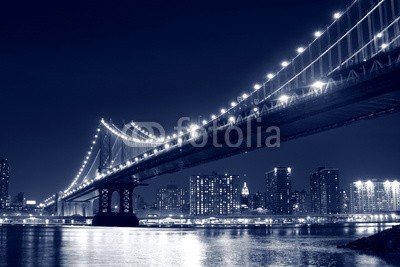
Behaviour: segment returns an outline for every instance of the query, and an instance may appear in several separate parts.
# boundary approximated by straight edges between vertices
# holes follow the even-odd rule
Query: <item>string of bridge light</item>
[[[269,73],[266,75],[267,81],[262,85],[258,83],[254,84],[253,88],[254,90],[250,94],[244,93],[240,96],[242,100],[235,101],[231,101],[229,109],[221,108],[219,113],[210,115],[210,120],[202,120],[201,124],[205,125],[217,119],[218,118],[227,114],[240,103],[246,100],[247,98],[255,93],[264,86],[268,82],[269,82],[277,75],[281,72],[287,67],[299,56],[305,51],[310,48],[311,45],[318,40],[318,38],[322,36],[332,25],[352,8],[356,4],[358,0],[356,0],[343,12],[334,12],[333,17],[334,21],[327,27],[325,31],[321,31],[319,30],[314,33],[315,38],[306,48],[301,46],[296,49],[298,54],[293,58],[291,62],[285,60],[280,63],[282,68],[275,73]],[[173,134],[173,139],[184,134],[182,131],[178,133]],[[229,122],[232,123],[236,120],[231,115],[228,119]],[[198,126],[195,124],[190,125],[188,131],[189,133],[193,128]],[[278,99],[284,101],[288,99],[288,97],[284,95]],[[253,111],[257,112],[259,108],[254,107]],[[319,86],[320,82],[318,80],[317,85]],[[170,138],[168,135],[167,137],[168,141]]]
[[[250,94],[244,93],[241,96],[241,100],[238,100],[238,102],[232,101],[229,108],[221,108],[218,115],[213,114],[210,116],[211,120],[203,120],[201,123],[205,125],[217,119],[218,118],[227,114],[240,103],[246,100],[246,99],[254,94],[269,82],[273,79],[281,72],[286,68],[298,57],[304,52],[308,49],[327,31],[344,15],[359,1],[355,0],[344,12],[334,12],[333,17],[334,21],[323,31],[319,30],[314,33],[314,40],[306,47],[301,46],[296,49],[297,54],[290,62],[285,60],[280,63],[282,68],[275,73],[269,73],[266,75],[267,81],[262,84],[257,83],[253,85],[253,90]],[[310,86],[319,89],[325,84],[321,81],[316,81]],[[282,95],[277,99],[282,102],[286,102],[290,98],[286,95]],[[376,38],[383,38],[383,30],[376,35]],[[387,48],[388,44],[384,43],[380,46],[383,49]],[[235,118],[230,116],[228,119],[229,122],[234,122]],[[377,7],[385,1],[383,0],[374,6]],[[253,111],[258,112],[258,107],[254,107]]]
[[[108,123],[103,119],[101,119],[101,124],[106,127],[106,129],[118,137],[127,141],[138,143],[150,143],[163,142],[164,140],[160,138],[158,138],[147,132],[141,129],[136,123],[132,122],[130,123],[132,127],[133,127],[148,138],[144,140],[139,139],[128,135],[115,126],[115,125]]]
[[[94,136],[94,138],[91,143],[90,149],[88,150],[80,168],[78,172],[69,186],[63,191],[65,193],[64,194],[70,191],[76,184],[81,177],[83,172],[93,153],[92,152],[99,136],[101,130],[99,129],[101,128],[97,128],[96,133]],[[50,205],[54,203],[55,194],[43,200],[45,205]]]
[[[107,171],[107,174],[98,173],[95,179],[93,179],[84,183],[78,187],[72,190],[67,192],[66,196],[75,192],[75,191],[83,188],[94,182],[94,180],[101,179],[117,171],[128,167],[132,165],[132,164],[148,157],[152,153],[144,153],[140,159],[137,156],[134,160],[134,162],[128,161],[124,164],[119,165],[119,166]],[[264,85],[272,79],[283,70],[288,66],[302,53],[307,49],[320,37],[327,31],[318,31],[314,33],[315,39],[311,42],[307,48],[301,47],[297,48],[298,55],[290,62],[284,61],[281,63],[282,69],[275,74],[269,73],[267,76],[268,81],[264,83]],[[116,135],[123,139],[136,142],[144,142],[142,141],[131,137],[127,135],[121,131],[116,127],[118,131],[114,129],[103,120],[102,119],[102,124],[109,130]],[[207,124],[230,111],[223,108],[220,111],[221,115],[217,116],[213,114],[210,121],[203,120],[202,123]],[[157,139],[156,138],[144,131],[133,122],[132,121],[132,126],[143,134],[153,139]],[[350,6],[344,13],[336,12],[333,16],[336,22],[345,13],[352,7]],[[317,88],[322,88],[324,84],[322,81],[317,81],[310,86]],[[188,132],[192,132],[199,128],[197,124],[193,124],[188,127]],[[280,101],[285,102],[287,101],[289,97],[283,94],[279,99]],[[255,84],[254,87],[255,91],[250,94],[250,95],[263,87],[259,84]],[[383,30],[376,35],[376,38],[383,38]],[[172,137],[175,138],[184,134],[183,132],[179,132],[178,134],[174,133]],[[383,43],[381,46],[381,50],[385,49],[391,42],[389,44]],[[249,97],[246,93],[242,95],[243,101]],[[168,149],[171,145],[167,142],[164,146],[164,149]],[[231,102],[231,108],[234,108],[238,103],[234,102]],[[177,144],[182,143],[182,138],[177,138]],[[160,151],[157,148],[153,150],[154,155]],[[229,117],[228,121],[232,122],[235,120],[233,117]],[[161,142],[165,141],[164,137],[157,140]],[[171,137],[167,136],[167,140],[171,140]],[[326,29],[328,30],[333,24],[332,24]],[[352,5],[358,1],[356,0]],[[49,200],[50,199],[55,196],[53,195]],[[257,108],[255,106],[255,111]],[[145,142],[150,142],[146,140]],[[383,2],[384,0],[380,1]]]

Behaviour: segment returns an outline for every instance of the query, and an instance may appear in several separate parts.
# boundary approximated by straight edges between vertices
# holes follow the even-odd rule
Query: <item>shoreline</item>
[[[345,223],[337,223],[303,224],[170,224],[172,225],[164,224],[160,224],[144,225],[142,224],[137,227],[128,227],[131,228],[145,228],[182,229],[292,229],[305,229],[342,228],[347,227],[351,228],[364,227],[378,227],[385,226],[387,227],[400,226],[400,222],[347,222]],[[42,224],[16,223],[8,223],[6,224],[2,223],[0,227],[15,226],[25,226],[29,227],[42,226],[75,226],[96,227],[96,228],[100,226],[92,226],[91,224],[79,223],[65,223],[61,224],[55,223]]]

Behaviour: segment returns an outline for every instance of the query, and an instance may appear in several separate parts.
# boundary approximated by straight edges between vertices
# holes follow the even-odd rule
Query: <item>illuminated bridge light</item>
[[[255,84],[253,88],[256,90],[259,90],[262,86],[259,84]]]
[[[216,115],[211,115],[211,119],[214,120],[217,118]]]
[[[203,125],[207,124],[207,122],[208,121],[204,120],[202,122]]]
[[[322,34],[322,31],[316,31],[314,34],[315,37],[317,38],[321,36],[322,36],[323,32]]]
[[[231,102],[231,107],[234,107],[238,104],[236,102]]]
[[[303,47],[298,47],[296,51],[300,54],[304,52],[305,50],[305,48]]]
[[[313,88],[318,89],[322,89],[325,83],[324,83],[321,81],[317,81],[313,83],[312,86]]]
[[[221,114],[224,114],[226,111],[227,110],[223,108],[220,110]]]
[[[383,33],[381,32],[377,34],[376,37],[378,38],[382,38],[383,37]]]
[[[199,129],[199,126],[196,124],[192,124],[188,127],[191,129],[189,130],[193,132],[194,131],[195,131]]]
[[[245,92],[242,96],[243,100],[244,99],[248,98],[248,96]]]
[[[279,98],[279,101],[283,103],[287,103],[288,99],[289,101],[289,96],[285,95],[281,95]]]
[[[274,78],[276,76],[274,74],[270,73],[267,74],[267,79],[269,79],[269,80]]]
[[[383,49],[386,49],[388,46],[389,45],[385,43],[381,45],[382,50]]]
[[[335,12],[333,16],[333,17],[335,20],[340,18],[342,15],[342,13],[340,12]]]
[[[231,116],[230,118],[229,116],[229,122],[234,123],[235,121],[235,117]]]
[[[286,67],[290,64],[289,63],[288,61],[285,61],[281,62],[281,64],[282,67]]]

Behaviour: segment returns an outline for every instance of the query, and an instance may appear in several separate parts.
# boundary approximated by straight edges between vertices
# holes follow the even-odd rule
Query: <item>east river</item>
[[[337,248],[336,244],[344,244],[355,239],[376,233],[392,226],[394,224],[374,224],[370,223],[353,226],[326,227],[300,227],[260,229],[184,228],[110,228],[83,226],[38,226],[6,225],[0,226],[0,266],[185,266],[343,266],[400,266],[400,255],[378,255],[363,252]]]

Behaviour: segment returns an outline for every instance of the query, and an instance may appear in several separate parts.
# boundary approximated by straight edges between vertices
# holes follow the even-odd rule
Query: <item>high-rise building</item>
[[[187,210],[188,202],[188,194],[187,190],[180,188],[179,188],[175,185],[167,185],[166,188],[159,189],[157,193],[157,206],[158,210],[163,211],[171,211],[182,212]]]
[[[25,194],[24,192],[20,192],[15,196],[14,196],[13,200],[12,205],[16,207],[24,208],[26,204],[26,199]]]
[[[344,190],[340,190],[340,213],[345,214],[346,214],[350,212],[350,200],[349,196],[348,191]]]
[[[215,173],[211,175],[194,175],[190,177],[190,215],[228,215],[238,213],[240,210],[240,192],[239,175],[233,175],[225,174],[223,175]]]
[[[336,214],[340,213],[340,203],[339,180],[339,170],[335,168],[330,168],[320,167],[316,172],[311,174],[310,179],[311,210],[312,213],[321,214]]]
[[[265,174],[266,180],[266,208],[271,211],[275,214],[292,214],[291,195],[291,168],[285,167],[278,167],[273,170]]]
[[[397,180],[393,181],[379,181],[375,179],[365,181],[360,181],[354,182],[350,184],[350,204],[352,213],[369,213],[383,211],[396,211],[400,209],[400,184]]]
[[[9,172],[10,170],[9,165],[7,159],[0,159],[0,209],[5,209],[8,203],[9,197],[8,186],[9,188]]]
[[[265,193],[257,192],[255,194],[251,194],[249,198],[249,205],[250,209],[254,209],[254,210],[259,208],[264,209],[265,209]]]
[[[308,213],[309,209],[309,195],[305,190],[299,191],[298,192],[297,190],[292,193],[292,200],[293,214],[304,214]]]
[[[249,209],[249,190],[246,184],[246,182],[244,182],[244,185],[241,192],[241,211],[243,211]]]

